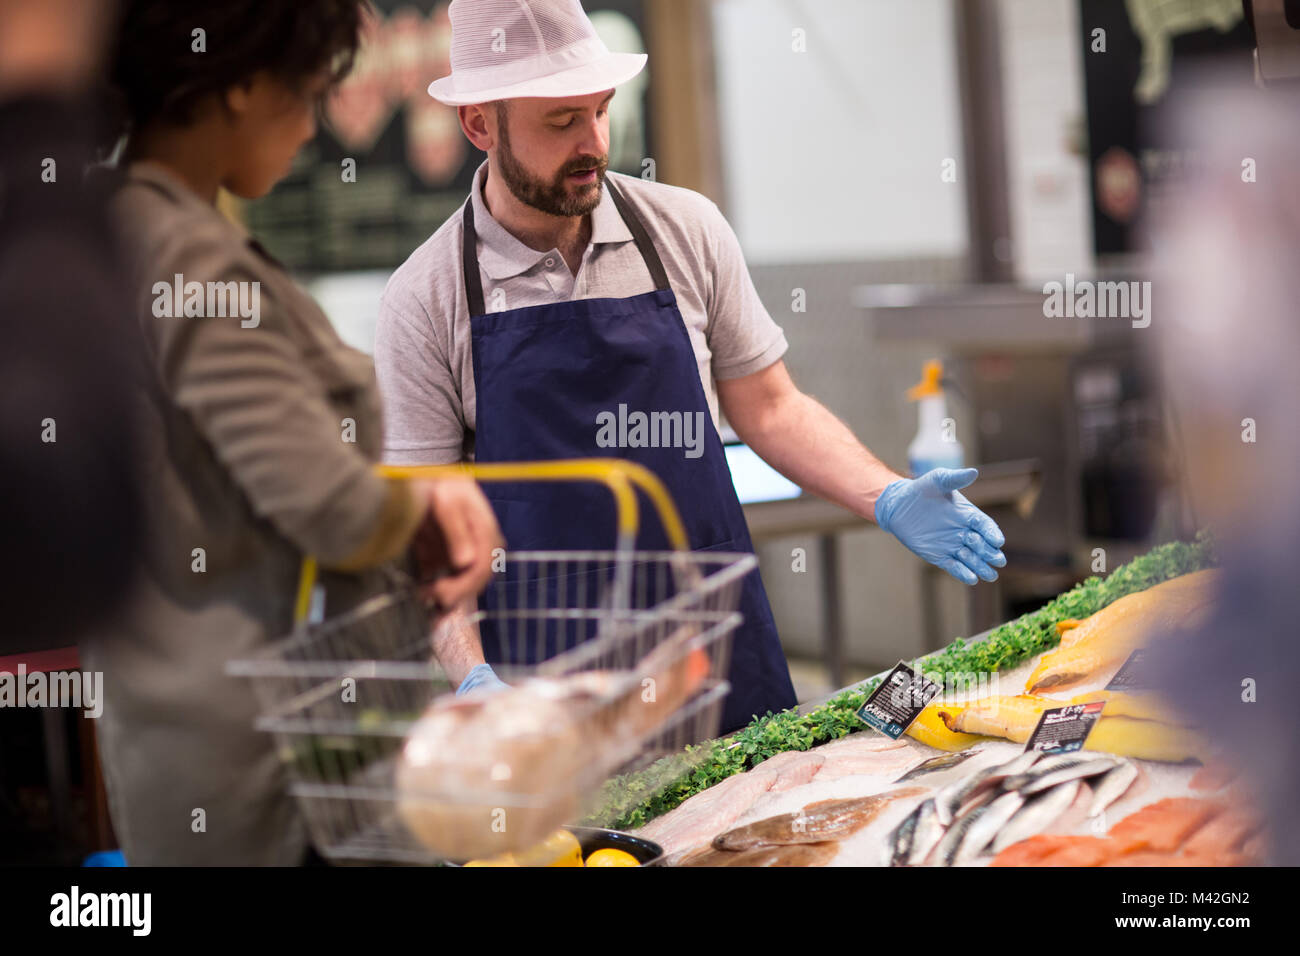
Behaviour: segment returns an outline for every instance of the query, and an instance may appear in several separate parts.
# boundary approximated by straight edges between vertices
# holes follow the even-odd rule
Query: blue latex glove
[[[474,667],[463,680],[455,693],[456,696],[461,696],[473,690],[484,690],[493,692],[505,689],[509,686],[498,677],[489,664],[484,663]]]
[[[889,484],[876,502],[875,513],[877,523],[896,537],[913,552],[968,585],[975,585],[978,578],[991,582],[997,579],[995,568],[1006,566],[1006,559],[1000,550],[1006,539],[994,521],[968,501],[958,490],[971,484],[978,476],[977,469],[936,468],[915,479],[902,479]]]

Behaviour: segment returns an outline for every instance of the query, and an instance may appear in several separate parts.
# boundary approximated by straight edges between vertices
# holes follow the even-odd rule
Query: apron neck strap
[[[650,274],[656,290],[669,290],[670,286],[666,272],[652,240],[641,219],[610,178],[604,181],[616,206],[626,224],[631,232]]]
[[[462,257],[463,279],[469,313],[471,317],[485,314],[484,300],[476,246],[477,237],[474,225],[472,192],[463,209],[463,240]]]
[[[671,290],[666,271],[644,224],[632,206],[610,179],[606,179],[604,185],[608,189],[616,207],[632,235],[646,265],[656,290]],[[470,316],[485,315],[484,298],[477,254],[477,235],[474,223],[472,193],[463,207],[463,222],[462,267],[464,285]]]

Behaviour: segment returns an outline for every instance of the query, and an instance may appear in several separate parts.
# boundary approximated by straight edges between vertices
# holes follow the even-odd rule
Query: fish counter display
[[[894,740],[859,721],[836,725],[827,744],[785,749],[692,794],[632,832],[663,847],[668,866],[1166,866],[1240,866],[1266,863],[1268,840],[1247,788],[1222,755],[1211,753],[1203,734],[1150,693],[1107,686],[1150,637],[1190,625],[1207,611],[1217,575],[1199,559],[1170,566],[1176,571],[1100,605],[1094,613],[1052,621],[1059,644],[1009,660],[1015,665],[994,673],[997,692],[980,696],[947,692],[926,706],[905,737]],[[1046,752],[1025,747],[1045,710],[1086,703],[1096,715],[1082,750]],[[719,754],[750,744],[741,737],[719,743]],[[928,673],[933,658],[919,662]]]

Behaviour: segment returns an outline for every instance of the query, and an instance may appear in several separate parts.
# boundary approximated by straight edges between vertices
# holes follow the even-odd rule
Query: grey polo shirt
[[[451,216],[391,277],[381,297],[374,357],[384,408],[386,461],[397,464],[446,463],[471,458],[476,418],[470,323],[462,274],[462,209]],[[766,369],[786,352],[786,338],[762,304],[750,278],[737,237],[713,201],[694,191],[611,172],[620,189],[642,218],[662,260],[688,332],[714,424],[718,423],[717,381],[742,377]],[[498,311],[583,298],[626,298],[654,290],[653,282],[632,237],[606,189],[592,215],[592,235],[575,276],[557,249],[542,252],[529,248],[503,228],[489,213],[481,195],[487,161],[475,173],[472,197],[486,310]]]

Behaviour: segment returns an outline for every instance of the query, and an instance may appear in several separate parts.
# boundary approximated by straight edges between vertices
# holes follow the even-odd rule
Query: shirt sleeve
[[[714,377],[718,380],[736,379],[763,370],[781,358],[788,346],[783,332],[766,310],[753,284],[736,234],[715,204],[709,201],[707,215],[713,248],[713,282],[707,303],[708,323],[706,335],[711,353]]]
[[[385,412],[384,460],[391,464],[444,464],[462,461],[465,430],[461,398],[446,353],[439,345],[427,318],[416,316],[424,310],[406,292],[389,288],[381,298],[376,332],[375,355],[376,371]]]
[[[380,560],[406,545],[418,516],[407,491],[377,476],[355,445],[341,440],[340,420],[328,397],[330,388],[368,387],[370,381],[327,380],[327,367],[341,377],[345,373],[325,358],[308,356],[293,331],[295,323],[248,262],[229,251],[229,242],[189,242],[176,259],[174,271],[199,281],[258,282],[259,314],[256,326],[245,326],[241,317],[158,317],[161,377],[173,401],[189,414],[222,466],[249,501],[254,512],[271,522],[295,546],[328,567],[354,567]]]

